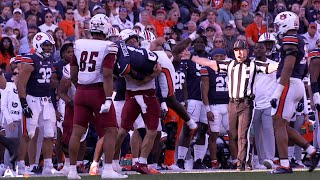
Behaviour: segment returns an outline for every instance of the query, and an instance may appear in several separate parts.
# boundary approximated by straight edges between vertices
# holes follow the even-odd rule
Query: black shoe
[[[284,174],[293,173],[292,168],[290,167],[286,167],[280,166],[278,167],[274,170],[269,173],[271,174]]]
[[[295,161],[296,160],[292,158],[290,161],[290,167],[293,168],[303,168],[305,167],[300,165]]]
[[[245,171],[246,167],[246,165],[247,164],[238,162],[237,165],[236,171]]]
[[[310,155],[311,164],[309,168],[309,172],[312,172],[317,166],[319,162],[320,156],[319,152],[316,152]]]
[[[32,170],[30,171],[33,172],[35,174],[42,174],[42,170],[43,170],[41,166],[34,166]]]
[[[177,162],[177,166],[181,169],[185,169],[184,166],[185,161],[182,159],[178,159]]]
[[[201,160],[202,159],[197,159],[195,163],[194,164],[193,170],[194,169],[208,169],[203,163]]]

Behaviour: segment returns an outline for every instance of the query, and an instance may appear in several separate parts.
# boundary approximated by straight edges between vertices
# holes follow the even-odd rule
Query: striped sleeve
[[[29,57],[22,57],[21,59],[21,63],[26,64],[34,65],[32,64],[34,64],[33,60]]]
[[[309,54],[310,60],[312,60],[314,58],[320,58],[320,49],[316,49],[312,50]]]
[[[108,50],[108,54],[117,54],[118,52],[118,46],[114,43],[113,43],[109,45],[107,49]]]
[[[201,67],[200,73],[202,77],[203,75],[204,77],[209,75],[207,67]]]
[[[21,63],[22,60],[22,56],[20,55],[16,55],[18,56],[14,57],[14,61],[16,64]]]
[[[284,36],[282,40],[282,45],[293,45],[297,46],[299,41],[297,36],[295,35],[286,35],[288,36]]]

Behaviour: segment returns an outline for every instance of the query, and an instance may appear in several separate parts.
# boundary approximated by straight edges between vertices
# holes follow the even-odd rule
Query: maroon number
[[[91,67],[88,67],[88,72],[92,72],[95,71],[96,62],[97,61],[92,58],[98,57],[99,53],[100,52],[91,52],[90,54],[90,58],[88,60],[88,55],[89,53],[87,51],[83,51],[80,56],[80,65],[79,69],[80,71],[84,71],[86,70],[87,64],[91,64]]]

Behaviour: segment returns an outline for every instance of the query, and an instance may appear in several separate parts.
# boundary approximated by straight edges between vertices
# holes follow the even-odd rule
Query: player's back
[[[23,57],[22,58],[21,62],[27,64],[32,65],[34,69],[30,76],[28,81],[27,83],[26,90],[27,94],[37,97],[45,97],[45,96],[49,97],[50,95],[50,79],[52,75],[53,56],[44,59],[36,54],[30,54]]]
[[[105,58],[108,53],[114,53],[113,51],[117,48],[114,48],[113,42],[109,41],[98,40],[92,39],[80,39],[76,41],[75,40],[74,48],[74,52],[79,68],[78,79],[78,83],[84,85],[89,84],[93,84],[103,82],[102,66]]]

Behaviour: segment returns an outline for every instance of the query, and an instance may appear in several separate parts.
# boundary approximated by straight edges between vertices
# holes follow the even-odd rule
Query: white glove
[[[314,103],[317,110],[320,111],[320,97],[319,92],[315,93],[314,92],[313,97]]]
[[[147,111],[147,106],[144,101],[143,96],[144,95],[138,95],[134,96],[134,97],[139,105],[143,114],[145,114]]]
[[[188,36],[191,40],[192,41],[193,41],[199,37],[199,33],[198,35],[196,31],[192,33]]]
[[[168,108],[165,102],[162,102],[161,105],[161,118],[163,121],[166,117],[168,112]]]
[[[101,113],[105,113],[109,112],[112,102],[112,99],[109,97],[107,97],[104,104],[102,104],[100,110],[100,115]]]

